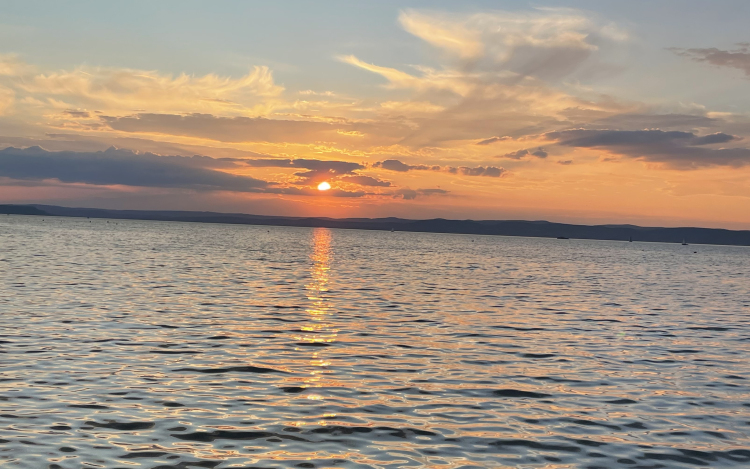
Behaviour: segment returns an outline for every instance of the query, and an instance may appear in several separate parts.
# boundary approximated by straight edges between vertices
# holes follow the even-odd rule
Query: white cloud
[[[460,61],[463,69],[505,70],[527,75],[546,77],[557,77],[569,74],[599,49],[599,44],[605,41],[624,41],[628,34],[612,23],[602,24],[578,11],[565,9],[538,9],[530,12],[509,12],[499,11],[460,16],[438,12],[407,10],[401,13],[399,20],[404,29]]]
[[[374,65],[363,61],[352,55],[338,57],[341,61],[380,75],[387,79],[389,88],[398,89],[413,89],[423,92],[431,90],[444,90],[451,91],[461,96],[467,95],[473,88],[471,84],[466,81],[466,75],[457,71],[437,71],[433,69],[425,67],[417,67],[423,73],[420,77],[392,68]]]

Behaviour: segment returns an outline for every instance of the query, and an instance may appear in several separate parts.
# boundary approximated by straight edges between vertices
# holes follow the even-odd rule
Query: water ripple
[[[3,247],[0,303],[0,467],[37,469],[110,468],[186,469],[195,468],[479,468],[489,467],[590,468],[750,467],[750,250],[745,248],[654,244],[352,231],[153,222],[62,219],[10,216],[0,218],[0,241]]]

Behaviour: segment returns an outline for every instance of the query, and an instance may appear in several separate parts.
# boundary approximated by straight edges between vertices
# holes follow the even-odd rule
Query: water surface
[[[420,468],[659,468],[750,467],[750,252],[749,248],[247,226],[15,216],[0,217],[0,467],[17,468]]]

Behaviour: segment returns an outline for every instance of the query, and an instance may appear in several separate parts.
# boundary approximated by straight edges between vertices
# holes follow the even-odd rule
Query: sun
[[[326,181],[323,181],[317,186],[318,190],[322,191],[326,191],[330,189],[331,189],[331,185]]]

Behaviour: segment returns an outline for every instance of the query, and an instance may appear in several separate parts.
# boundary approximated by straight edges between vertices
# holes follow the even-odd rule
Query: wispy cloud
[[[128,114],[140,109],[147,109],[152,112],[219,112],[236,115],[258,114],[272,109],[276,99],[285,89],[275,83],[270,69],[262,66],[253,67],[246,75],[236,78],[211,74],[200,76],[181,74],[176,76],[147,70],[82,66],[69,70],[42,72],[13,55],[1,55],[0,60],[0,76],[5,77],[5,83],[19,94],[32,97],[40,103],[99,111],[112,114]]]
[[[422,92],[433,90],[444,90],[453,92],[461,96],[465,96],[471,92],[473,86],[465,80],[462,73],[447,70],[439,71],[426,67],[420,67],[421,75],[413,75],[394,68],[379,66],[365,62],[353,55],[338,57],[341,61],[382,76],[388,81],[387,87],[397,89],[413,89]]]
[[[0,54],[0,76],[18,77],[23,76],[28,76],[34,72],[35,68],[24,62],[16,54]]]

